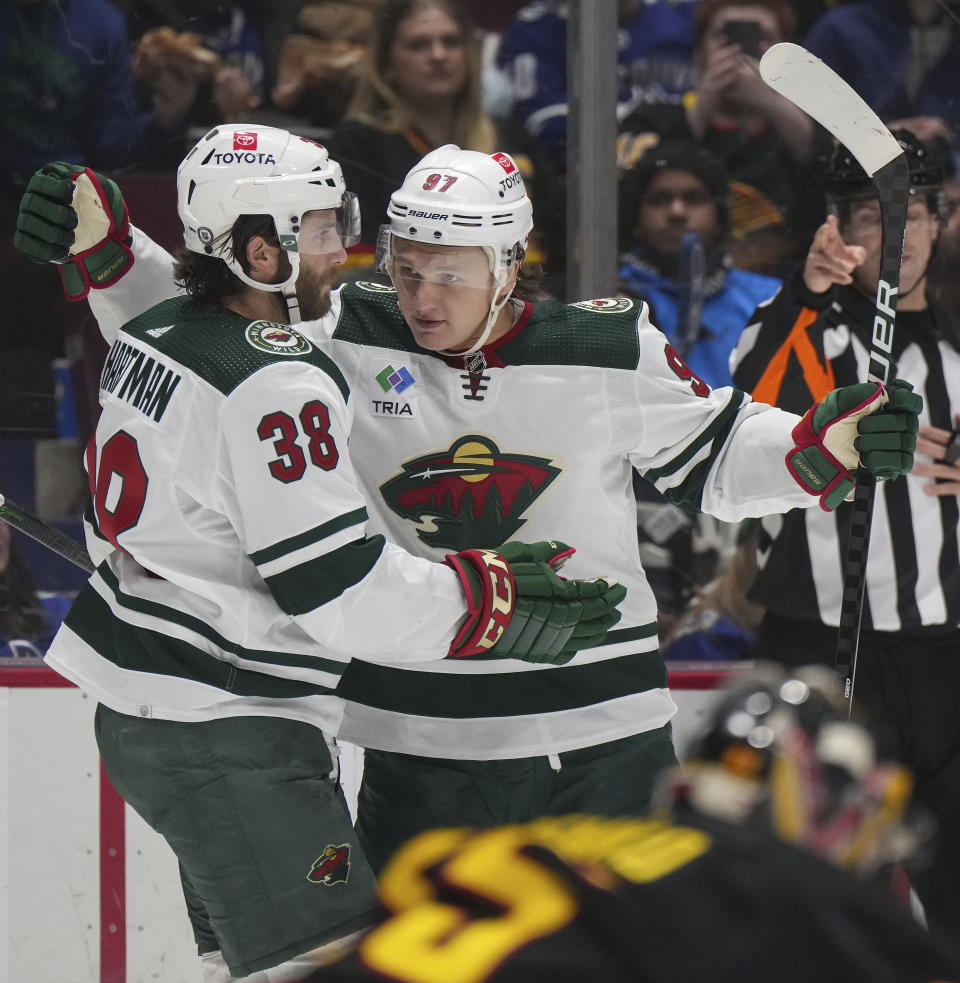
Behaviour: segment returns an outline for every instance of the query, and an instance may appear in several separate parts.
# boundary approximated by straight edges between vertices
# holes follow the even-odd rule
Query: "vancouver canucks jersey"
[[[250,319],[180,297],[154,307],[118,332],[104,364],[100,382],[102,413],[86,456],[93,500],[87,514],[89,547],[100,566],[76,601],[46,659],[54,668],[119,712],[191,721],[238,713],[271,713],[308,720],[331,730],[339,724],[341,700],[333,695],[345,663],[353,653],[372,658],[442,659],[466,609],[454,571],[409,555],[368,530],[368,514],[346,451],[351,419],[348,383],[329,357],[302,335],[286,326]]]
[[[563,667],[508,660],[409,661],[389,666],[367,657],[351,662],[337,689],[347,701],[339,736],[362,746],[434,757],[481,760],[539,755],[592,746],[663,726],[675,712],[658,648],[655,601],[640,564],[632,481],[634,467],[671,500],[729,521],[817,504],[789,475],[783,461],[797,417],[758,403],[733,388],[710,390],[688,369],[648,318],[646,304],[619,298],[577,304],[541,303],[521,307],[514,330],[485,350],[486,370],[470,375],[461,362],[416,348],[390,288],[363,282],[339,290],[329,317],[297,326],[302,334],[328,353],[348,379],[352,394],[351,456],[374,528],[411,552],[435,559],[465,547],[495,547],[508,540],[560,539],[578,550],[563,572],[575,577],[612,576],[628,588],[621,621],[602,646],[581,652]],[[119,315],[131,316],[141,309],[143,291],[173,290],[169,256],[138,233],[134,246],[138,263],[116,286],[88,298],[109,338]],[[396,645],[404,625],[383,620],[377,626],[385,649]]]
[[[904,908],[877,887],[765,832],[690,815],[679,822],[568,816],[485,830],[441,829],[425,832],[400,849],[379,880],[382,910],[377,925],[359,941],[355,952],[307,976],[306,983],[576,983],[586,980],[608,983],[770,983],[920,983],[958,979],[960,960],[950,941],[933,936]]]

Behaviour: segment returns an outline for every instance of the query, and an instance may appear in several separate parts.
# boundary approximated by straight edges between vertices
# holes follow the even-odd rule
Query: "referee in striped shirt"
[[[909,132],[894,131],[910,163],[911,188],[894,339],[895,376],[909,381],[924,398],[915,469],[907,478],[877,487],[857,667],[856,698],[887,729],[899,755],[916,774],[916,796],[936,818],[939,831],[926,866],[910,871],[912,884],[924,907],[928,923],[960,943],[960,549],[958,543],[960,468],[949,462],[951,434],[960,414],[960,332],[927,296],[927,271],[939,234],[942,215],[942,169]],[[804,264],[772,299],[759,307],[730,358],[735,384],[758,400],[798,413],[832,389],[866,378],[882,234],[879,206],[871,183],[856,160],[838,146],[824,179],[829,215],[816,234]],[[841,600],[842,571],[851,506],[846,502],[832,514],[813,509],[762,519],[757,578],[750,597],[767,608],[759,638],[759,655],[792,666],[814,661],[833,664]]]

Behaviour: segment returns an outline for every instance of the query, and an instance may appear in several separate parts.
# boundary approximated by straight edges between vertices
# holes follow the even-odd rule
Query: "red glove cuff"
[[[841,482],[854,480],[853,476],[845,467],[827,448],[822,441],[826,428],[818,435],[813,428],[813,415],[820,404],[813,404],[790,432],[796,445],[785,455],[785,461],[788,471],[797,483],[809,493],[818,496],[820,508],[828,512],[834,511],[826,503],[829,496]],[[802,452],[809,452],[812,447],[836,470],[833,477],[827,482],[825,476],[809,466],[802,456]]]
[[[468,616],[455,637],[448,652],[448,657],[465,657],[487,654],[501,637],[511,621],[516,601],[516,586],[512,570],[502,556],[491,550],[467,550],[445,556],[443,562],[452,567],[457,574],[467,602]]]

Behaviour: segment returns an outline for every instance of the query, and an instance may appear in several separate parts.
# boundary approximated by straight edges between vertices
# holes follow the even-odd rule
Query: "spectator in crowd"
[[[424,833],[400,850],[380,880],[381,917],[341,960],[306,977],[309,983],[413,983],[446,978],[444,966],[469,967],[472,983],[637,983],[641,981],[710,981],[714,983],[943,983],[960,979],[960,959],[954,946],[927,933],[906,908],[867,881],[871,871],[916,849],[924,834],[909,809],[910,777],[865,724],[847,719],[830,674],[811,666],[788,675],[764,665],[744,679],[738,679],[711,705],[686,767],[664,777],[660,814],[650,821],[568,816],[487,830],[443,829]]]
[[[620,191],[620,236],[624,250],[618,275],[620,294],[644,299],[650,304],[652,318],[692,371],[712,387],[733,386],[727,360],[756,305],[774,294],[780,281],[760,274],[735,269],[727,251],[729,227],[726,176],[721,162],[708,150],[692,142],[687,144],[659,144],[647,150],[639,162],[622,176]],[[661,627],[667,629],[697,591],[714,578],[735,549],[736,527],[705,515],[691,516],[669,504],[645,482],[636,481],[638,525],[643,563],[658,601]]]
[[[46,652],[70,606],[70,599],[54,594],[39,595],[28,567],[18,550],[9,525],[0,518],[0,658],[40,657]]]
[[[623,253],[617,279],[622,295],[644,298],[651,305],[653,319],[694,372],[712,387],[733,385],[728,363],[730,354],[756,306],[777,292],[780,280],[735,268],[728,250],[730,233],[727,180],[723,164],[713,153],[698,145],[661,143],[647,150],[639,162],[621,177],[619,206],[620,238]]]
[[[199,36],[204,44],[211,52],[221,55],[226,63],[240,67],[243,74],[254,82],[262,76],[262,93],[268,93],[277,82],[279,53],[284,39],[293,29],[298,12],[309,0],[200,0],[196,3],[191,0],[111,0],[126,15],[131,40],[135,45],[152,31],[165,27],[177,35],[183,34]]]
[[[130,72],[129,47],[125,19],[108,0],[13,0],[0,6],[0,117],[4,138],[0,147],[0,170],[4,175],[7,195],[12,182],[16,198],[33,171],[51,159],[64,159],[101,167],[116,167],[130,162],[143,152],[145,137],[153,123],[150,113],[139,109]]]
[[[367,42],[373,28],[374,15],[382,0],[355,0],[349,3],[338,0],[307,0],[299,10],[291,33],[284,38],[280,49],[278,78],[271,94],[272,103],[278,109],[304,119],[313,126],[332,127],[340,122],[346,111],[361,72]]]
[[[562,205],[551,206],[546,199],[554,184],[532,141],[505,122],[492,120],[482,110],[481,69],[474,28],[465,4],[458,0],[385,0],[379,9],[368,45],[366,63],[345,122],[336,129],[326,144],[341,163],[349,186],[355,189],[361,204],[361,241],[366,247],[368,260],[376,245],[378,228],[385,222],[390,195],[401,184],[406,173],[426,153],[448,143],[488,153],[501,148],[512,154],[530,187],[538,222],[543,218],[544,237],[548,239]],[[527,262],[536,262],[544,258],[539,241],[533,240]]]
[[[747,595],[756,577],[756,545],[758,530],[755,520],[741,523],[736,550],[713,580],[698,589],[687,608],[673,621],[664,637],[664,659],[674,661],[746,660],[757,656],[757,632],[763,613],[763,608],[750,600]]]
[[[146,30],[135,42],[132,60],[132,72],[144,90],[144,100],[150,103],[157,122],[167,131],[182,135],[182,140],[167,140],[158,162],[172,169],[179,163],[189,142],[188,133],[191,129],[205,129],[218,120],[237,121],[246,119],[263,101],[264,65],[264,43],[261,31],[241,4],[217,0],[198,0],[190,5],[189,12],[172,5],[169,13],[177,18],[174,22]],[[157,168],[158,157],[151,155],[150,167]]]
[[[954,0],[871,0],[839,5],[821,17],[806,36],[805,47],[828,64],[855,89],[882,118],[911,130],[923,141],[939,135],[955,142],[960,126],[960,13]]]
[[[154,129],[151,113],[140,108],[130,72],[129,45],[124,18],[108,0],[12,0],[0,4],[0,132],[0,222],[10,229],[24,185],[34,170],[51,159],[64,159],[103,168],[118,168],[140,158]],[[64,355],[64,325],[69,315],[59,293],[48,289],[47,272],[26,260],[12,245],[9,236],[0,237],[0,264],[11,288],[0,334],[0,425],[22,436],[48,436],[55,432],[54,383],[50,361]]]
[[[932,292],[937,301],[944,306],[952,318],[960,320],[960,278],[956,275],[960,267],[960,181],[957,177],[954,158],[948,154],[940,158],[945,174],[941,220],[943,225],[931,267]]]
[[[566,170],[568,98],[567,71],[567,25],[566,4],[553,0],[539,0],[523,7],[503,34],[498,59],[511,79],[515,114],[560,171]],[[697,0],[616,0],[620,30],[616,57],[619,69],[618,114],[625,115],[639,103],[677,101],[693,82],[692,23]]]
[[[621,124],[620,153],[622,166],[628,166],[657,138],[696,142],[713,151],[724,162],[730,181],[730,220],[738,266],[772,275],[780,275],[784,261],[796,250],[796,236],[815,228],[823,205],[810,197],[809,167],[816,157],[817,137],[812,119],[769,87],[759,75],[758,58],[774,43],[794,39],[796,19],[788,0],[702,0],[694,14],[694,56],[699,74],[698,84],[679,101],[672,100],[642,105]]]
[[[930,867],[910,874],[930,924],[960,939],[960,720],[955,709],[960,701],[960,506],[960,468],[944,460],[960,404],[960,336],[955,323],[927,296],[927,269],[939,232],[938,201],[942,175],[934,159],[908,131],[894,131],[909,160],[911,189],[892,351],[898,376],[914,382],[924,399],[915,469],[905,482],[879,490],[875,499],[856,680],[855,698],[898,736],[900,754],[916,775],[918,795],[939,821],[940,835]],[[831,213],[814,237],[804,262],[772,301],[758,309],[733,355],[734,381],[760,401],[795,410],[834,386],[851,383],[864,374],[871,337],[881,241],[880,212],[873,186],[858,163],[841,146],[832,157],[824,184]],[[842,573],[852,505],[845,503],[832,516],[812,510],[765,518],[757,555],[762,565],[751,597],[766,608],[759,634],[760,656],[791,665],[816,659],[832,664],[842,599]]]

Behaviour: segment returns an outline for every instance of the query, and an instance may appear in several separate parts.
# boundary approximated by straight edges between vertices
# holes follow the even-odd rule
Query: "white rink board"
[[[76,688],[8,687],[4,682],[11,672],[46,673],[50,670],[6,670],[0,673],[0,983],[200,983],[199,964],[180,889],[177,865],[169,846],[130,809],[125,809],[126,958],[117,971],[101,974],[100,877],[100,765],[93,732],[93,702]],[[674,689],[674,696],[681,710],[674,722],[676,744],[682,750],[711,694],[706,690]],[[362,758],[360,750],[346,745],[341,756],[342,780],[351,806],[355,800]]]

